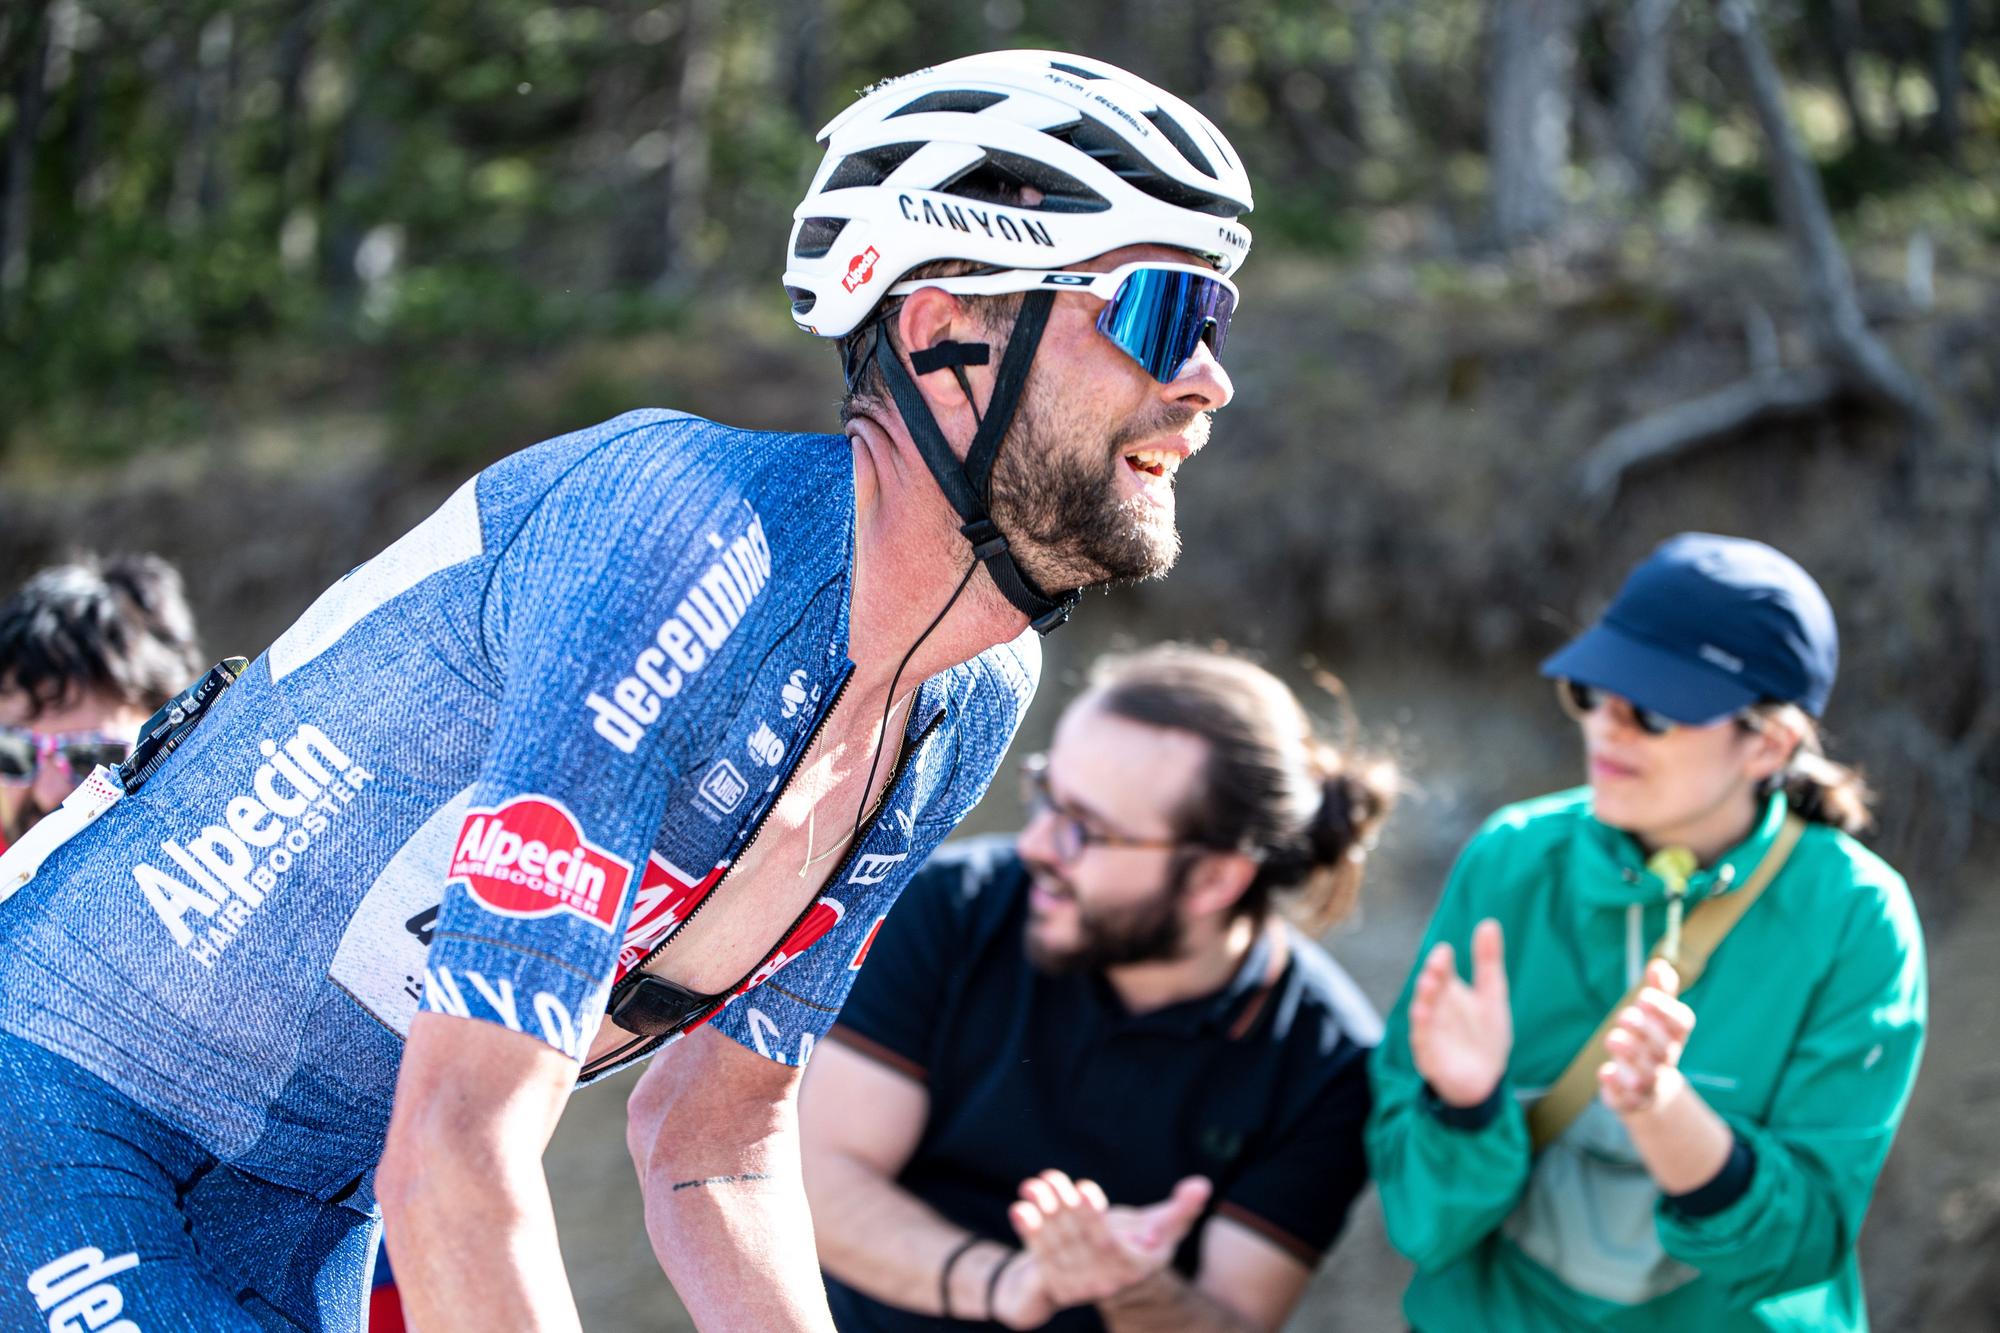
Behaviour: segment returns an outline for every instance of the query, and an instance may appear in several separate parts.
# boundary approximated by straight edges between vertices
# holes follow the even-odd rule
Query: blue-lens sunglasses
[[[1066,270],[1004,270],[994,273],[903,281],[889,288],[888,296],[906,296],[928,286],[963,295],[993,295],[1040,290],[1077,290],[1105,301],[1095,326],[1162,384],[1176,379],[1204,340],[1219,361],[1239,295],[1234,285],[1211,269],[1191,264],[1139,261],[1101,273]]]

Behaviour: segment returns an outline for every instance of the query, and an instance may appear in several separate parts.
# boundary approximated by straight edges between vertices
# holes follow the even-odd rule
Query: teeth
[[[1151,471],[1156,470],[1163,475],[1171,476],[1175,473],[1181,461],[1180,455],[1172,451],[1155,449],[1136,452],[1126,456],[1139,468]]]

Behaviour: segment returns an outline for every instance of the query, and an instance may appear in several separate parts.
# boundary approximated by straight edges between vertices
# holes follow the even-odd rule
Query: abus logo
[[[660,718],[662,701],[677,696],[691,675],[701,670],[733,632],[772,574],[772,556],[760,517],[746,505],[750,518],[742,534],[728,541],[713,531],[707,541],[720,554],[697,578],[656,631],[654,642],[638,652],[632,674],[614,683],[608,699],[594,692],[586,697],[586,705],[595,715],[593,726],[599,735],[627,755],[635,752],[647,729]]]
[[[132,869],[137,886],[179,947],[205,966],[212,967],[277,884],[373,776],[315,726],[304,723],[281,745],[267,737],[259,747],[266,761],[252,773],[248,791],[225,801],[220,821],[206,825],[185,842],[164,839],[160,850],[188,879],[141,861]],[[210,922],[199,934],[186,918],[193,911]]]
[[[107,1280],[139,1265],[135,1252],[108,1258],[96,1247],[82,1247],[39,1268],[28,1276],[26,1286],[39,1311],[47,1315],[49,1333],[78,1333],[82,1330],[95,1330],[99,1333],[140,1333],[139,1326],[131,1320],[116,1318],[123,1310],[123,1292]]]
[[[447,876],[449,882],[463,882],[476,900],[498,914],[520,918],[541,918],[564,910],[610,931],[631,877],[631,865],[586,839],[578,821],[559,801],[531,793],[516,797],[495,808],[469,810],[458,838]]]
[[[869,246],[862,252],[853,256],[849,262],[847,271],[841,280],[845,290],[851,293],[872,280],[876,263],[880,257],[874,246]]]

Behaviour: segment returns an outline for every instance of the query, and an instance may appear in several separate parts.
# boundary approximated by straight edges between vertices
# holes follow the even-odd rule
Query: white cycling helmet
[[[960,259],[1011,269],[1058,269],[1128,245],[1148,243],[1183,248],[1230,274],[1251,246],[1249,230],[1237,219],[1252,209],[1251,187],[1238,157],[1218,128],[1189,104],[1111,64],[1059,52],[1020,50],[969,56],[879,84],[819,132],[827,154],[794,217],[784,280],[798,326],[822,337],[843,337],[861,325],[900,276],[931,260]],[[1024,186],[1041,193],[1033,206],[994,201],[1017,197]]]

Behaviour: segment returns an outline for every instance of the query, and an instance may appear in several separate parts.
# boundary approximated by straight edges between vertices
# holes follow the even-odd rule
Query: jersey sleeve
[[[935,682],[945,692],[949,735],[934,735],[918,745],[906,780],[907,798],[893,794],[867,846],[848,864],[842,883],[830,885],[815,906],[824,924],[822,935],[795,949],[788,945],[753,981],[753,988],[724,1008],[714,1021],[723,1034],[779,1063],[802,1065],[835,1023],[869,951],[877,923],[887,917],[916,872],[986,792],[1032,697],[1039,670],[1039,644],[1017,641],[994,648]]]
[[[575,461],[519,519],[515,531],[492,534],[501,547],[486,591],[485,654],[498,686],[498,713],[485,757],[454,838],[441,910],[426,969],[422,1008],[499,1024],[532,1035],[580,1060],[601,1018],[627,915],[672,782],[706,738],[695,670],[701,643],[662,632],[664,589],[680,587],[718,551],[743,540],[748,512],[715,469],[701,467],[694,451],[665,438],[647,451],[603,446]],[[656,424],[642,428],[665,436],[681,428]]]
[[[953,981],[959,976],[972,946],[974,927],[972,909],[991,877],[996,858],[961,846],[935,854],[915,876],[893,911],[881,917],[864,952],[868,967],[859,971],[832,1036],[918,1082],[928,1082],[937,1025],[949,1007]]]

